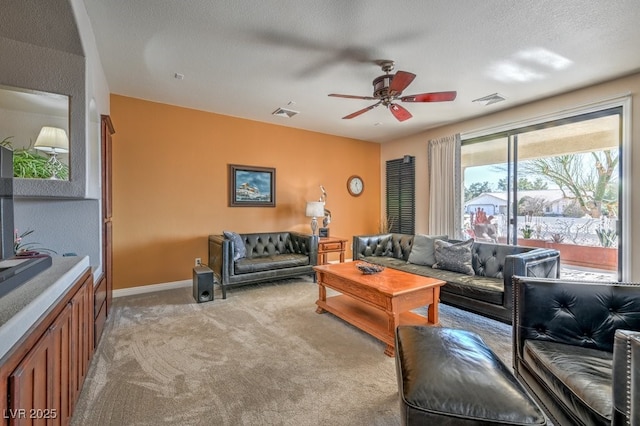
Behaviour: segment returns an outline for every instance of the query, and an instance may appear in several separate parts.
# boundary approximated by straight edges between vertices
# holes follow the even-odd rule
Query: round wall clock
[[[352,175],[354,176],[349,177],[347,181],[347,188],[349,193],[353,196],[360,196],[364,189],[364,183],[361,177],[356,175]]]

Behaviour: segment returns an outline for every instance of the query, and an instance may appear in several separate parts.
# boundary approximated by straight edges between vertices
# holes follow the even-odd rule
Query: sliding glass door
[[[480,241],[489,241],[538,247],[550,247],[560,250],[562,263],[566,273],[585,278],[616,280],[621,276],[619,249],[622,244],[620,212],[621,177],[620,156],[621,149],[622,107],[604,110],[520,128],[478,138],[463,140],[461,155],[464,189],[463,212],[464,234]]]

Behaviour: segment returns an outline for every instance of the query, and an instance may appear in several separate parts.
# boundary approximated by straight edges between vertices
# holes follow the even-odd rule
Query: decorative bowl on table
[[[356,264],[356,266],[364,275],[369,275],[378,273],[384,270],[384,267],[378,265],[362,262],[360,262]]]

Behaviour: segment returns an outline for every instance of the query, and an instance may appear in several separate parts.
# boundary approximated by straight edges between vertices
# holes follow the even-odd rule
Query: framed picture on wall
[[[228,169],[229,175],[228,179],[229,183],[229,206],[234,207],[275,207],[275,168],[249,166],[229,164]]]

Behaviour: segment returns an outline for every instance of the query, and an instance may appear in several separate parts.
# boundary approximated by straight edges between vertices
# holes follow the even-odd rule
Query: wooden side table
[[[328,263],[327,254],[333,252],[340,253],[340,263],[343,263],[345,259],[345,252],[347,240],[343,238],[339,237],[320,237],[318,245],[318,265],[324,265]]]

